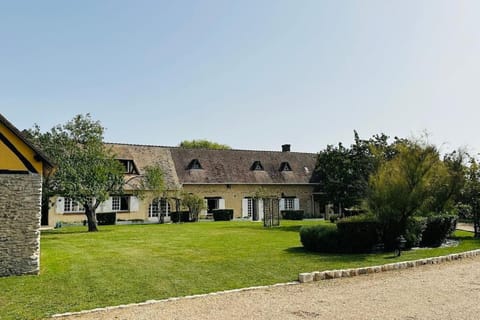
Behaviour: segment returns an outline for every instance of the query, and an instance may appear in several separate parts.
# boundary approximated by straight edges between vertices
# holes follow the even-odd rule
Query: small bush
[[[315,225],[313,226],[303,226],[300,230],[300,239],[305,249],[310,251],[321,252],[326,252],[330,253],[339,251],[339,237],[337,227],[334,225]]]
[[[114,212],[109,212],[107,213],[97,213],[96,216],[98,224],[99,225],[115,225],[116,221],[116,213]]]
[[[341,250],[347,252],[369,252],[378,244],[381,237],[381,227],[378,221],[372,215],[358,215],[345,218],[337,221],[336,226],[337,224]]]
[[[283,219],[288,220],[303,220],[304,216],[304,211],[302,210],[282,210],[281,213]]]
[[[330,214],[329,217],[329,219],[331,223],[335,223],[340,217],[340,215],[338,214]]]
[[[175,211],[170,213],[170,217],[172,222],[176,223],[181,222],[191,222],[190,217],[189,211]]]
[[[453,215],[445,214],[440,215],[432,216],[427,218],[425,231],[423,232],[422,237],[421,246],[436,247],[440,246],[446,239],[455,230],[457,221],[457,216]]]
[[[460,220],[467,221],[472,221],[474,216],[473,213],[472,207],[470,205],[461,203],[458,203],[455,207],[455,208],[458,213],[458,217]]]
[[[419,247],[422,239],[422,235],[426,227],[426,218],[422,217],[415,217],[407,220],[407,228],[404,237],[406,241],[405,245],[405,249],[410,249],[413,247]]]
[[[234,210],[232,209],[216,209],[212,211],[214,221],[229,221],[233,219]]]

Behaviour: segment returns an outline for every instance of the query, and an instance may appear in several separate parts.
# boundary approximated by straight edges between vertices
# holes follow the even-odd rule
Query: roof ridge
[[[222,152],[226,151],[243,152],[257,152],[287,154],[302,154],[315,155],[318,153],[308,152],[304,152],[290,151],[286,152],[274,150],[264,150],[242,149],[219,149],[197,148],[184,148],[177,146],[165,146],[161,145],[141,144],[123,143],[105,142],[105,144],[114,145],[134,146],[141,147],[161,148],[170,149],[190,150],[209,151],[218,151]]]

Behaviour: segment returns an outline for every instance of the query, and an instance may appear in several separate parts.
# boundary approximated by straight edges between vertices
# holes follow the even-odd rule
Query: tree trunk
[[[97,226],[97,222],[95,210],[92,206],[88,205],[86,205],[85,208],[85,213],[87,218],[88,232],[97,232],[98,230]]]

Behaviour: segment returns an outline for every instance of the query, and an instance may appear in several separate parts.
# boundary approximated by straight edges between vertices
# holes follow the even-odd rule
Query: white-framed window
[[[300,208],[300,206],[299,199],[295,197],[284,197],[280,199],[279,207],[280,205],[280,210],[299,210]]]
[[[82,212],[84,211],[83,206],[79,205],[80,204],[74,201],[70,198],[64,198],[64,208],[63,212],[65,213]]]
[[[159,214],[162,213],[166,216],[169,216],[170,212],[170,205],[167,199],[163,198],[159,201],[155,198],[149,205],[149,209],[148,214],[149,218],[159,217]]]
[[[285,198],[285,210],[294,210],[294,202],[295,198]]]
[[[112,211],[117,211],[115,212],[122,211],[129,211],[129,196],[112,196]]]
[[[247,198],[247,215],[248,217],[252,217],[253,216],[254,208],[254,199],[252,198]]]

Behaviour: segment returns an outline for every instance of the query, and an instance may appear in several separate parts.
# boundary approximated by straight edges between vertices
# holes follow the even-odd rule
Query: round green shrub
[[[437,247],[441,245],[446,239],[455,230],[457,221],[457,216],[448,214],[437,215],[428,217],[426,222],[426,226],[425,230],[422,235],[421,246],[432,247]]]
[[[337,228],[335,225],[316,225],[312,226],[303,226],[300,230],[300,239],[303,245],[306,249],[310,251],[321,252],[325,252],[330,253],[339,251],[339,236]]]

